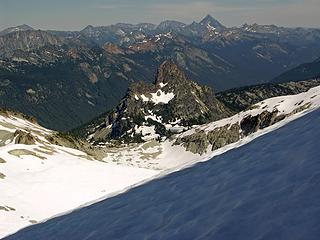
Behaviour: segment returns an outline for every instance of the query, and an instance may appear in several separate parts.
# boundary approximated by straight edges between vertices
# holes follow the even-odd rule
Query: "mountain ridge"
[[[194,23],[173,31],[157,31],[155,25],[143,24],[120,24],[98,27],[90,27],[84,32],[79,31],[73,32],[32,30],[11,33],[0,37],[0,106],[24,112],[38,118],[40,123],[50,128],[66,131],[81,125],[99,115],[115,107],[124,95],[131,83],[140,81],[151,82],[158,67],[163,61],[170,59],[186,72],[187,77],[202,85],[206,85],[214,88],[216,92],[243,86],[261,84],[302,63],[312,61],[320,56],[320,30],[312,29],[296,29],[257,25],[235,28],[225,28],[220,31],[198,23]],[[205,20],[214,21],[210,17]],[[57,117],[52,121],[52,115]]]
[[[283,73],[277,77],[272,80],[271,82],[278,83],[285,82],[289,79],[292,81],[302,81],[308,79],[315,78],[319,78],[320,76],[320,58],[318,58],[318,59],[314,61],[309,63],[305,63],[298,66],[297,67]]]
[[[212,89],[205,86],[200,86],[187,78],[183,72],[177,65],[172,62],[167,60],[162,63],[159,67],[153,84],[147,84],[142,82],[138,82],[131,85],[126,95],[120,102],[118,106],[106,116],[106,122],[100,126],[93,129],[94,133],[90,131],[87,136],[90,135],[91,140],[95,142],[104,141],[108,139],[117,139],[127,141],[142,141],[143,139],[162,138],[171,134],[173,130],[189,126],[196,123],[199,124],[229,116],[232,113],[221,103],[215,99]],[[171,127],[168,125],[177,125]]]
[[[15,32],[26,31],[31,31],[35,29],[30,26],[26,24],[21,24],[23,25],[19,25],[14,27],[10,27],[0,31],[0,36],[3,35],[4,35]]]

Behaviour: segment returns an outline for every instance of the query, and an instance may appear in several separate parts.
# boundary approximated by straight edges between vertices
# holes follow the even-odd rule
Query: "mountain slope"
[[[124,94],[131,80],[124,75],[120,79],[119,76],[125,67],[129,62],[123,57],[117,55],[113,56],[107,52],[101,49],[96,51],[85,47],[62,49],[48,46],[37,50],[36,57],[16,56],[22,62],[15,62],[14,67],[8,61],[3,61],[3,66],[0,66],[0,106],[8,108],[28,114],[36,117],[42,125],[51,129],[68,130],[83,124],[98,115],[115,106]],[[135,75],[137,71],[144,72],[138,65],[130,74]],[[119,65],[111,64],[117,59]],[[99,67],[100,63],[104,67]]]
[[[37,31],[31,30],[29,31],[15,31],[0,37],[0,57],[11,57],[16,50],[23,51],[29,51],[33,49],[38,49],[44,46],[51,45],[62,45],[65,41],[65,39],[59,37],[51,34],[45,31]]]
[[[238,148],[216,157],[211,160],[169,175],[130,190],[125,193],[31,227],[25,229],[5,239],[11,240],[18,239],[47,239],[51,240],[62,239],[138,239],[224,239],[304,239],[317,240],[320,233],[318,226],[320,217],[319,193],[318,189],[320,165],[319,160],[320,128],[317,127],[320,120],[320,111],[317,110],[273,132],[263,136],[244,146]]]
[[[21,114],[0,110],[0,117],[0,238],[17,230],[79,206],[104,196],[109,193],[120,191],[128,187],[154,175],[157,171],[126,166],[120,166],[95,160],[93,156],[85,153],[86,147],[70,137],[44,128],[40,126],[30,118],[27,118]],[[83,149],[81,151],[74,148]]]
[[[288,71],[273,79],[272,82],[276,83],[287,82],[288,80],[293,81],[300,81],[313,78],[320,78],[320,58],[315,61],[310,63],[306,63],[299,66]]]

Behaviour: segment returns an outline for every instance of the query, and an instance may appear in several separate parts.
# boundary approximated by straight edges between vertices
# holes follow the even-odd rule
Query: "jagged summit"
[[[170,60],[167,60],[163,62],[158,69],[155,82],[155,85],[158,86],[162,83],[162,84],[166,84],[173,81],[185,81],[186,79],[186,77],[183,71],[175,64]]]
[[[219,22],[219,21],[214,18],[209,14],[201,20],[200,24],[204,26],[210,26],[217,29],[222,29],[227,28]]]
[[[114,139],[128,142],[135,141],[135,142],[153,139],[161,139],[167,137],[173,132],[179,132],[184,130],[189,126],[196,124],[200,124],[223,118],[230,115],[231,111],[215,98],[212,88],[201,86],[187,78],[184,73],[176,64],[169,60],[167,60],[160,65],[158,69],[155,82],[151,84],[140,82],[133,83],[130,87],[126,95],[115,109],[108,114],[104,123],[98,126],[94,126],[88,130],[91,142],[103,142]]]

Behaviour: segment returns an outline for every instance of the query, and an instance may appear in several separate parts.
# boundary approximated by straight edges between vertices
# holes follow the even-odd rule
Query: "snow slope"
[[[146,143],[129,145],[120,149],[106,150],[106,155],[103,161],[110,162],[115,162],[121,164],[157,170],[167,170],[173,168],[181,168],[182,166],[209,159],[214,156],[233,148],[245,144],[255,138],[265,133],[273,130],[311,111],[320,107],[320,86],[309,89],[309,91],[295,95],[289,95],[267,99],[254,105],[250,110],[243,111],[231,117],[199,126],[194,126],[189,130],[179,134],[174,135],[172,138],[160,143],[156,141],[150,141]],[[238,124],[246,117],[251,116],[256,116],[265,111],[271,112],[278,111],[277,115],[288,115],[285,119],[269,127],[259,131],[247,137],[243,138],[238,142],[226,146],[215,151],[211,151],[211,145],[206,153],[202,155],[196,154],[186,151],[184,147],[177,145],[173,145],[175,139],[184,137],[202,131],[208,132],[220,127],[229,125]],[[151,140],[156,134],[152,133],[148,140]]]
[[[30,122],[18,117],[0,115],[0,140],[8,136],[4,143],[0,141],[0,238],[16,231],[26,226],[48,218],[60,213],[65,212],[102,197],[107,194],[119,191],[152,176],[158,172],[156,171],[125,166],[118,166],[114,164],[90,160],[88,158],[84,152],[51,144],[44,137],[54,132],[43,128],[36,124]],[[25,131],[31,133],[40,140],[32,145],[16,144],[12,134],[17,130]]]
[[[119,195],[78,210],[66,215],[55,218],[41,224],[31,226],[5,239],[10,240],[66,239],[70,240],[119,239],[205,239],[226,240],[275,239],[280,240],[297,239],[318,240],[320,235],[320,193],[319,189],[320,179],[320,155],[319,151],[320,141],[320,110],[316,110],[294,121],[243,146],[229,151],[210,160],[150,182]]]
[[[256,116],[260,114],[265,111],[271,112],[278,111],[278,116],[284,114],[293,114],[300,109],[307,110],[309,111],[320,107],[320,86],[309,89],[310,90],[305,92],[295,95],[290,95],[271,98],[267,99],[256,104],[252,106],[250,110],[241,111],[241,112],[229,118],[222,119],[218,121],[192,128],[192,129],[181,134],[179,137],[186,136],[201,130],[207,131],[211,131],[219,127],[222,127],[227,125],[231,125],[236,123],[240,124],[241,120],[248,116]]]

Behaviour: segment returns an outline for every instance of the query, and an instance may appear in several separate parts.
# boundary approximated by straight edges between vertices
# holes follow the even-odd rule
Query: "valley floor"
[[[229,151],[210,160],[154,180],[113,197],[34,226],[29,227],[5,239],[9,240],[20,239],[31,239],[35,240],[50,239],[86,240],[101,239],[217,239],[229,240],[238,239],[299,239],[318,240],[320,235],[320,193],[319,189],[320,177],[320,156],[319,152],[320,140],[320,110],[316,110],[290,123],[247,144]]]

